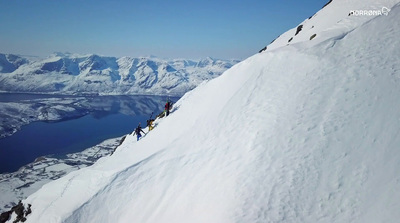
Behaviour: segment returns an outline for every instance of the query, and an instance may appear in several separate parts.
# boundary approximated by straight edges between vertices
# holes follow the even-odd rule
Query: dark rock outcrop
[[[31,212],[31,206],[32,205],[28,204],[28,207],[25,211],[25,208],[21,201],[16,205],[17,206],[12,207],[10,211],[5,212],[0,215],[0,223],[4,223],[8,221],[12,215],[13,211],[17,216],[16,219],[12,222],[14,223],[21,222],[25,222],[26,220],[26,216],[28,216]]]
[[[303,26],[304,25],[299,25],[297,28],[295,35],[295,36],[302,30]]]

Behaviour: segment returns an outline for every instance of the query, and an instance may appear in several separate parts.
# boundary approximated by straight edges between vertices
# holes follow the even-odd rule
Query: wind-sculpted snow
[[[123,57],[119,58],[94,55],[82,56],[70,54],[63,54],[57,53],[43,60],[36,60],[28,63],[29,60],[24,58],[5,54],[0,54],[0,91],[9,92],[42,93],[71,94],[114,94],[123,95],[136,94],[159,95],[180,96],[197,86],[202,80],[209,80],[219,75],[239,61],[217,60],[208,58],[199,62],[187,60],[165,60],[154,58],[135,58]]]
[[[323,27],[324,31],[330,29],[331,36],[315,45],[300,41],[293,45],[269,50],[251,57],[228,70],[221,76],[202,84],[182,97],[174,106],[172,113],[167,117],[156,121],[157,126],[138,142],[134,136],[128,136],[112,156],[101,159],[92,166],[75,172],[48,184],[24,201],[24,205],[32,204],[32,211],[26,222],[147,222],[205,222],[209,223],[250,222],[397,222],[400,217],[400,173],[400,123],[399,118],[400,96],[400,40],[400,6],[399,1],[381,1],[373,4],[383,4],[391,8],[390,15],[359,19],[352,16],[343,24]],[[327,18],[334,13],[340,13],[347,19],[347,6],[339,7],[349,1],[334,0],[313,17]],[[369,1],[356,0],[350,5],[362,8]],[[296,37],[307,29],[307,25]]]

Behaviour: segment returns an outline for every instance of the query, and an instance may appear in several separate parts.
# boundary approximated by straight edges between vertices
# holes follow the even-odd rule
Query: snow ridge
[[[353,30],[360,25],[365,23],[376,17],[376,15],[362,16],[352,14],[351,11],[358,10],[373,11],[377,13],[385,13],[386,10],[391,8],[398,2],[395,0],[382,0],[376,1],[372,0],[356,1],[334,0],[336,1],[329,1],[322,9],[312,16],[304,21],[296,27],[289,30],[282,34],[266,47],[260,51],[260,52],[273,50],[288,46],[294,46],[299,43],[306,44],[310,47],[318,44],[332,38],[340,38]]]

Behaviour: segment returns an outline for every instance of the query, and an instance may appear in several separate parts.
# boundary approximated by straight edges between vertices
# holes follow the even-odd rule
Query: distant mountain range
[[[235,64],[239,62],[238,60],[224,60],[214,59],[209,57],[198,61],[183,59],[166,60],[153,57],[142,57],[138,58],[126,57],[119,58],[94,55],[78,55],[67,53],[56,53],[44,59],[7,54],[0,54],[0,91],[7,92],[42,93],[83,95],[136,95],[134,94],[180,96],[192,89],[205,80],[208,80],[220,75]]]

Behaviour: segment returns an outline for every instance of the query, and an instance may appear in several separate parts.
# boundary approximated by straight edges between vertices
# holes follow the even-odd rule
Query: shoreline
[[[17,204],[19,200],[22,200],[35,192],[48,182],[58,179],[73,171],[93,165],[100,158],[111,155],[120,144],[121,140],[126,136],[124,136],[108,139],[92,147],[86,149],[80,152],[67,154],[65,158],[62,159],[53,157],[52,155],[37,157],[35,161],[21,167],[18,171],[10,173],[4,173],[0,174],[0,192],[2,195],[0,201],[0,213],[4,212]]]

